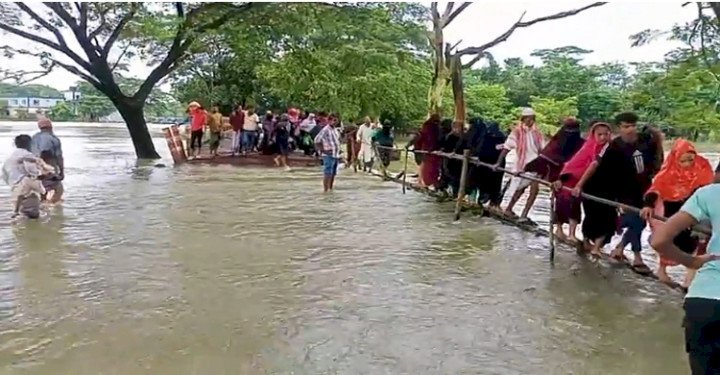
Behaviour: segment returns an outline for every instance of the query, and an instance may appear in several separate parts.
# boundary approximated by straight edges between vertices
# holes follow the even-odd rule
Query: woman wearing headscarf
[[[482,140],[472,153],[477,157],[479,161],[489,164],[495,163],[499,157],[506,141],[507,136],[501,131],[498,122],[491,121],[486,124],[486,128]],[[502,183],[504,172],[495,170],[485,167],[476,168],[477,178],[479,185],[478,199],[479,203],[489,202],[490,206],[495,207],[499,207],[502,200]],[[503,159],[497,167],[505,168],[505,162]]]
[[[689,141],[682,139],[677,139],[674,144],[668,156],[658,173],[654,178],[651,186],[644,198],[644,207],[641,213],[641,217],[650,223],[651,228],[654,232],[662,223],[652,219],[652,214],[669,217],[677,213],[691,195],[698,189],[713,182],[714,172],[709,161],[698,154],[694,145]],[[679,233],[672,242],[682,251],[692,255],[698,247],[698,240],[691,235],[691,231],[689,228]],[[672,283],[665,268],[678,264],[661,256],[657,273],[658,279],[667,283]],[[688,270],[684,284],[686,288],[692,281],[694,271]]]
[[[462,154],[463,146],[463,123],[455,122],[451,119],[444,119],[440,125],[442,136],[440,143],[440,151],[447,153],[457,153]],[[443,158],[440,179],[438,186],[440,190],[451,187],[453,197],[457,196],[459,189],[461,170],[462,172],[462,161],[455,159],[447,158]]]
[[[435,151],[439,149],[440,143],[440,114],[432,114],[423,124],[418,137],[416,138],[414,146],[415,150],[430,151]],[[419,178],[420,185],[424,187],[435,187],[438,182],[442,160],[438,155],[425,154],[420,165]]]
[[[392,134],[392,126],[389,120],[385,120],[380,131],[376,133],[372,140],[374,144],[383,147],[378,147],[378,155],[384,167],[386,168],[390,165],[392,151],[394,150],[388,149],[394,147],[394,138]]]
[[[469,127],[466,132],[462,133],[462,124],[456,122],[452,133],[458,134],[458,139],[455,143],[455,146],[451,152],[462,155],[466,149],[471,151],[471,156],[476,156],[476,151],[481,147],[486,131],[486,126],[480,117],[475,117],[469,120]],[[460,187],[460,181],[462,170],[462,161],[458,160],[453,160],[451,165],[449,161],[452,159],[446,159],[451,173],[450,183],[453,190],[453,196],[456,197]],[[466,183],[465,190],[469,196],[473,194],[479,189],[480,178],[480,168],[471,163],[468,168],[468,177]]]
[[[590,165],[600,154],[609,141],[612,133],[610,125],[602,122],[593,122],[591,126],[588,137],[580,149],[564,166],[559,176],[559,180],[554,182],[557,193],[555,213],[556,234],[557,238],[567,238],[562,230],[563,224],[569,224],[569,238],[576,241],[576,228],[581,220],[581,200],[566,190],[559,188],[563,186],[574,188]],[[614,208],[589,201],[583,201],[586,215],[583,230],[584,242],[586,250],[590,250],[593,255],[599,255],[602,244],[611,238],[615,230],[616,213]],[[593,248],[591,240],[596,244]]]

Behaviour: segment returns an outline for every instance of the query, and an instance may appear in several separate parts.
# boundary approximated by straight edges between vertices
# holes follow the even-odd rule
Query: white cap
[[[522,117],[531,116],[535,116],[536,114],[533,109],[529,108],[523,108],[521,114]]]

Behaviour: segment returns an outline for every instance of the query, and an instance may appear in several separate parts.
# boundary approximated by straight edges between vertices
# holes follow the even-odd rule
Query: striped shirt
[[[315,145],[322,145],[322,152],[323,154],[332,156],[339,159],[340,146],[340,142],[338,134],[332,126],[326,125],[317,135],[314,140]]]

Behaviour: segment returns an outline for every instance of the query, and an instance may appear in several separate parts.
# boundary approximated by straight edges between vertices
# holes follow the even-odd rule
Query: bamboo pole
[[[470,149],[464,149],[462,157],[462,167],[460,181],[459,189],[456,203],[454,220],[456,221],[460,219],[460,214],[462,206],[462,202],[464,201],[465,197],[470,158]]]
[[[403,194],[406,194],[406,185],[407,175],[408,159],[410,151],[406,147],[405,151],[404,166],[403,172],[402,189]]]
[[[507,173],[511,175],[532,181],[551,188],[553,183],[522,172],[514,172],[504,168],[499,168],[494,165],[482,162],[475,157],[470,157],[469,162],[476,165]],[[642,209],[614,201],[581,192],[580,197],[583,199],[589,200],[621,209],[624,211],[640,214]],[[428,151],[416,150],[412,152],[418,153],[431,154],[451,159],[462,160],[465,158],[461,155],[436,151]],[[692,227],[693,231],[710,236],[713,232],[709,227],[698,224]],[[654,214],[651,218],[664,222],[668,220],[668,218]],[[562,189],[569,192],[574,190],[570,188],[562,185]]]

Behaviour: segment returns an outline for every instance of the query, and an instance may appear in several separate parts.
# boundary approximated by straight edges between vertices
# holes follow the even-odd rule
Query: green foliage
[[[67,102],[63,101],[57,103],[51,110],[50,116],[53,120],[58,121],[68,121],[73,120],[77,117],[73,113],[72,105]]]
[[[466,86],[465,93],[467,111],[469,117],[478,116],[487,119],[497,120],[501,123],[510,123],[514,119],[510,116],[512,105],[507,96],[507,90],[501,85],[478,82],[471,85]]]
[[[0,97],[10,98],[11,97],[52,97],[54,98],[63,97],[62,93],[56,89],[48,86],[37,84],[16,85],[0,82]]]
[[[253,102],[262,108],[280,110],[293,106],[314,110],[326,110],[340,113],[344,118],[357,118],[367,115],[392,118],[397,126],[424,117],[427,91],[431,78],[422,18],[426,9],[415,4],[377,3],[361,3],[330,6],[326,4],[308,3],[287,3],[259,10],[254,16],[232,25],[233,31],[204,38],[205,51],[197,55],[191,68],[178,71],[174,77],[173,91],[176,98],[184,103],[195,99],[205,105],[219,104],[229,110],[234,105]]]
[[[570,97],[560,100],[550,98],[546,98],[532,96],[530,106],[536,111],[536,120],[541,130],[544,134],[551,135],[555,133],[559,128],[561,121],[568,117],[574,117],[578,116],[577,101],[576,97]]]

